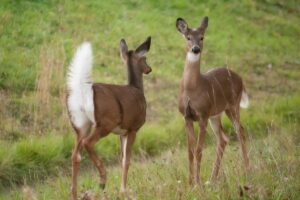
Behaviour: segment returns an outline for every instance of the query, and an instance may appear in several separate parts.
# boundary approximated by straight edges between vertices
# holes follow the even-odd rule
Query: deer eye
[[[200,40],[203,41],[204,37],[201,37]]]
[[[187,35],[187,40],[191,40],[192,39],[188,36]]]

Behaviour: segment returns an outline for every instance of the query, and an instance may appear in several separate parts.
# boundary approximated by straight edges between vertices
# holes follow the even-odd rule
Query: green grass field
[[[130,199],[183,199],[300,199],[300,91],[299,87],[300,67],[300,3],[295,0],[285,1],[280,0],[206,1],[142,1],[138,0],[120,1],[22,0],[2,0],[0,4],[0,177],[0,199],[68,199],[69,195],[71,166],[70,158],[74,142],[74,135],[68,120],[65,102],[66,91],[65,86],[67,69],[76,47],[83,41],[89,41],[93,44],[94,58],[93,79],[98,82],[126,84],[126,72],[119,56],[119,40],[124,37],[131,50],[147,38],[152,35],[152,45],[146,61],[151,65],[153,72],[144,78],[145,93],[148,105],[147,122],[139,133],[134,146],[134,154],[129,174]],[[199,26],[203,16],[209,16],[209,24],[205,39],[201,67],[201,71],[205,72],[214,67],[226,66],[238,72],[243,78],[250,97],[250,107],[246,110],[242,110],[241,117],[247,133],[247,141],[252,169],[247,175],[243,169],[236,136],[228,119],[224,117],[223,123],[230,142],[225,151],[219,180],[213,184],[206,184],[203,189],[188,187],[188,164],[183,119],[177,111],[177,96],[185,58],[185,41],[175,28],[175,22],[178,17],[184,17],[191,27]],[[105,199],[124,199],[119,193],[120,177],[121,173],[119,165],[119,138],[111,134],[97,143],[97,151],[104,160],[108,173],[108,181],[105,193],[98,188],[98,174],[84,151],[80,170],[79,190],[82,194],[87,191],[96,198]],[[201,171],[201,175],[204,183],[209,180],[215,156],[215,139],[210,128],[208,128]]]

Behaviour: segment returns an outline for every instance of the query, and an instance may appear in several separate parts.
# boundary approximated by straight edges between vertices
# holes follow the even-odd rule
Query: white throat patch
[[[195,54],[191,52],[188,52],[187,55],[187,60],[190,62],[195,62],[199,60],[200,56],[200,54]]]

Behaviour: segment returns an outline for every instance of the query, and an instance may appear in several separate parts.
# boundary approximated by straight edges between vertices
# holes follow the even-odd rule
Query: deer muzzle
[[[195,55],[196,54],[200,53],[201,50],[199,46],[193,46],[192,51]]]

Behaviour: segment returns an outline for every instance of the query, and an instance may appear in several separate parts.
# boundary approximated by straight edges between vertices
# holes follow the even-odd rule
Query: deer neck
[[[142,73],[135,68],[137,67],[133,67],[132,63],[129,61],[127,65],[128,67],[128,85],[132,86],[139,89],[143,93],[144,93],[143,82],[143,80]]]
[[[193,89],[199,85],[201,81],[200,66],[200,62],[201,58],[200,54],[196,55],[190,52],[188,52],[186,58],[183,76],[183,84],[184,88],[189,89]]]

